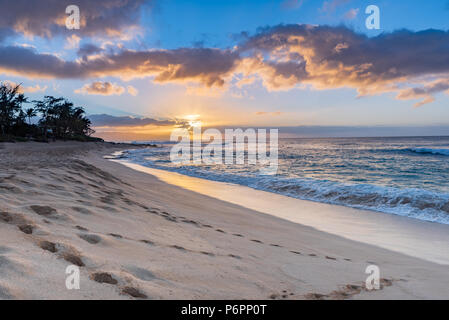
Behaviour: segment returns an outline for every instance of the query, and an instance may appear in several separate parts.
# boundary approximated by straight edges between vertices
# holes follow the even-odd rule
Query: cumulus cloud
[[[359,96],[389,92],[399,93],[398,99],[425,98],[429,103],[433,94],[442,91],[440,86],[432,87],[430,80],[424,81],[422,85],[427,92],[422,94],[418,90],[406,91],[417,79],[449,79],[449,31],[429,30],[417,32],[402,30],[371,37],[356,32],[343,26],[338,27],[301,25],[293,24],[263,28],[255,35],[246,37],[237,45],[231,49],[197,48],[134,50],[123,49],[106,51],[93,45],[80,46],[79,55],[89,57],[70,61],[64,60],[55,55],[42,53],[31,47],[11,46],[0,46],[0,73],[12,74],[33,78],[87,79],[91,78],[116,77],[124,79],[151,77],[157,83],[188,83],[193,82],[207,88],[217,88],[226,89],[232,86],[241,87],[259,79],[268,90],[286,90],[290,88],[307,86],[317,89],[352,88],[358,91]],[[122,88],[132,94],[137,93],[132,89]],[[232,79],[242,79],[232,85]]]
[[[32,48],[26,48],[14,46],[0,47],[0,72],[6,73],[17,74],[28,77],[41,78],[54,78],[71,79],[94,78],[109,76],[114,76],[126,79],[148,77],[154,77],[154,82],[177,82],[196,81],[209,87],[223,85],[226,77],[232,72],[239,58],[237,53],[229,50],[202,48],[185,48],[173,50],[154,50],[140,51],[124,50],[117,53],[111,53],[100,55],[92,59],[72,61],[66,61],[54,55],[39,53]]]
[[[175,120],[160,120],[149,118],[141,118],[126,116],[115,116],[104,114],[97,114],[95,115],[90,115],[89,118],[94,126],[99,127],[136,127],[152,125],[153,126],[173,126],[179,123]]]
[[[29,93],[44,92],[47,90],[48,86],[45,86],[41,87],[41,86],[37,84],[33,86],[25,86],[21,84],[8,80],[4,80],[6,81],[2,81],[2,83],[8,86],[13,87],[20,85],[19,92],[22,93]]]
[[[59,34],[68,35],[74,33],[70,30],[67,30],[65,23],[67,16],[66,11],[66,7],[70,5],[76,4],[80,8],[81,24],[81,28],[77,31],[79,35],[94,36],[94,35],[118,37],[131,28],[138,28],[139,22],[140,9],[146,4],[150,5],[153,2],[149,0],[77,0],[76,3],[70,0],[42,0],[38,1],[22,0],[0,0],[0,37],[2,28],[8,29],[18,34],[23,34],[27,36],[37,36],[49,38]]]
[[[125,88],[121,86],[114,83],[97,81],[90,84],[85,84],[82,88],[75,90],[75,93],[87,94],[92,95],[102,95],[106,96],[113,95],[120,95],[124,93],[125,92]]]
[[[449,79],[439,79],[421,87],[417,87],[404,89],[399,92],[397,98],[401,100],[422,99],[421,101],[415,104],[415,107],[419,107],[425,104],[435,101],[433,94],[439,93],[444,91],[449,93]]]
[[[282,25],[263,30],[258,34],[250,38],[241,46],[240,50],[246,52],[251,51],[252,55],[247,59],[257,66],[261,73],[265,73],[264,80],[271,87],[290,85],[297,83],[309,84],[318,89],[348,87],[357,89],[360,95],[374,94],[392,91],[397,91],[398,84],[404,84],[419,77],[434,75],[440,75],[445,76],[449,71],[449,47],[445,45],[449,39],[449,31],[429,30],[418,32],[403,30],[390,33],[386,33],[371,38],[353,31],[345,27],[313,26],[303,25]],[[271,59],[276,54],[276,60]]]

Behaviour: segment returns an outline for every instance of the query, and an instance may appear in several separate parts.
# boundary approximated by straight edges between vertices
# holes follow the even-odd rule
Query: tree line
[[[71,102],[65,98],[61,97],[46,96],[41,100],[35,100],[31,101],[20,91],[20,85],[13,85],[0,83],[0,141],[24,141],[28,140],[45,141],[49,139],[54,139],[87,141],[102,140],[90,136],[95,132],[91,127],[91,121],[85,116],[85,110],[81,107],[77,107]]]

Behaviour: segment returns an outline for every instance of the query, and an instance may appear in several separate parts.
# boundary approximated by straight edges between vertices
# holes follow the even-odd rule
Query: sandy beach
[[[105,143],[56,142],[47,144],[33,143],[0,144],[0,299],[449,299],[449,268],[443,264],[445,238],[438,238],[432,230],[437,229],[443,234],[447,226],[418,225],[420,236],[425,237],[424,229],[429,228],[429,236],[443,251],[433,259],[425,260],[423,254],[406,254],[391,250],[381,243],[371,246],[368,240],[337,233],[331,226],[320,228],[306,219],[311,206],[297,208],[307,223],[273,215],[197,192],[192,188],[172,185],[154,176],[106,159],[105,156],[130,147]],[[366,266],[378,265],[381,273],[381,290],[365,290]],[[68,290],[65,285],[67,265],[80,265],[81,279],[79,290]],[[328,210],[342,211],[338,207],[328,206]],[[321,224],[332,223],[321,216]],[[401,224],[405,229],[413,224]]]

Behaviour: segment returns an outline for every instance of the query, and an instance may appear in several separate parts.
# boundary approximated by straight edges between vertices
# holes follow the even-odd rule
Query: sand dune
[[[47,144],[30,143],[22,144],[3,144],[0,151],[0,299],[318,299],[449,298],[449,272],[446,267],[335,236],[163,183],[152,176],[132,170],[120,164],[103,159],[104,155],[125,148],[119,145],[87,143],[58,143]],[[365,289],[365,267],[370,264],[378,264],[382,270],[381,291],[369,291]],[[80,290],[67,290],[65,283],[67,265],[79,265],[81,272]]]

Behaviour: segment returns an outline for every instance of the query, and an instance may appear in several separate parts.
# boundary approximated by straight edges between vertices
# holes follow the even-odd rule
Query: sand
[[[151,175],[133,170],[121,164],[104,159],[103,156],[127,147],[112,144],[92,143],[59,142],[47,144],[29,143],[0,144],[0,299],[449,299],[449,267],[443,265],[321,231],[314,228],[259,212],[164,182]],[[366,266],[377,264],[381,272],[381,290],[369,291],[364,288]],[[66,267],[73,264],[78,265],[81,272],[80,290],[66,289]]]

